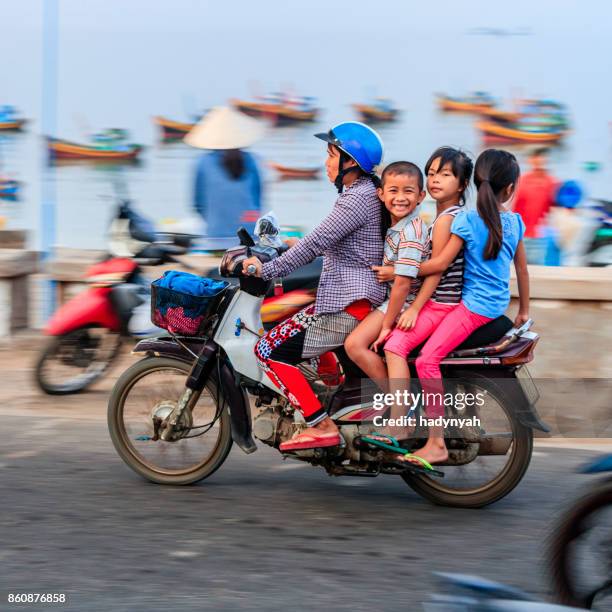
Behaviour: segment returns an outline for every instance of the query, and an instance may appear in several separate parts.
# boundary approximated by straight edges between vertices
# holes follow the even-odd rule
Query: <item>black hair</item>
[[[476,162],[474,176],[474,180],[477,190],[477,211],[489,230],[489,234],[484,251],[484,260],[496,259],[502,246],[503,237],[499,205],[503,201],[504,191],[511,185],[516,185],[520,175],[519,165],[514,155],[504,150],[489,149],[481,153]]]
[[[463,150],[448,146],[441,146],[434,151],[426,163],[425,168],[425,174],[428,175],[431,165],[436,159],[440,158],[439,171],[447,164],[449,164],[452,172],[463,188],[460,197],[461,204],[465,204],[466,200],[466,194],[472,174],[473,168],[473,163],[470,157]]]
[[[530,157],[541,157],[548,156],[551,150],[547,147],[537,147],[539,148],[534,149],[530,155]]]
[[[423,173],[417,165],[411,162],[405,161],[397,161],[386,166],[381,177],[381,186],[384,187],[386,177],[392,175],[402,175],[415,177],[417,180],[419,191],[423,191],[424,185],[424,180]]]
[[[231,149],[223,151],[222,162],[224,167],[232,179],[236,180],[240,178],[244,172],[246,167],[244,156],[240,149]]]

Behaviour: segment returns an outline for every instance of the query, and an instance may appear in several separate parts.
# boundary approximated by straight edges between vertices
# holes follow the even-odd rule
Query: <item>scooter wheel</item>
[[[582,608],[607,609],[612,597],[612,588],[608,571],[610,560],[610,516],[612,512],[612,482],[606,481],[596,486],[569,508],[555,526],[548,550],[548,568],[555,598],[559,603]]]
[[[108,424],[111,440],[122,460],[134,471],[151,482],[166,485],[189,485],[209,477],[223,464],[232,447],[231,418],[223,393],[219,388],[215,372],[212,373],[190,410],[190,416],[184,424],[186,431],[184,435],[169,441],[155,436],[155,417],[165,417],[174,407],[185,390],[185,383],[193,364],[167,357],[147,357],[129,367],[117,381],[110,396],[108,406]]]
[[[44,393],[51,395],[63,395],[77,393],[85,389],[104,375],[119,353],[122,341],[119,334],[103,328],[90,326],[78,328],[63,335],[50,337],[38,359],[34,369],[35,382]]]

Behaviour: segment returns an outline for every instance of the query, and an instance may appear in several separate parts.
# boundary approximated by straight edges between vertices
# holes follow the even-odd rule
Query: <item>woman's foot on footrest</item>
[[[281,452],[289,452],[293,451],[332,447],[344,444],[344,441],[339,432],[320,433],[312,429],[307,430],[295,436],[291,439],[280,444],[279,448]]]

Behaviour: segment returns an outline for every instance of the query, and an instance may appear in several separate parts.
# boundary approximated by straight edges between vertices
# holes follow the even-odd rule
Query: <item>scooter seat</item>
[[[512,321],[504,315],[502,315],[474,331],[466,340],[455,349],[455,351],[483,347],[498,342],[513,326]],[[347,385],[350,381],[356,383],[367,376],[350,360],[343,346],[334,350],[342,365],[347,378]],[[425,342],[423,342],[410,353],[409,358],[411,361],[418,356]]]

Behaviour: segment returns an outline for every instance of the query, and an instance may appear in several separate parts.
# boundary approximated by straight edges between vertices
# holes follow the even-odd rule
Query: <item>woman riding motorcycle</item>
[[[385,286],[377,281],[371,266],[379,265],[383,256],[383,240],[386,230],[383,220],[382,206],[376,191],[378,181],[376,170],[383,158],[383,144],[378,134],[366,125],[356,122],[347,122],[336,125],[329,132],[314,135],[328,143],[326,166],[328,178],[337,187],[339,195],[331,212],[317,227],[280,257],[264,264],[254,256],[243,261],[243,273],[255,269],[254,274],[266,280],[285,276],[323,255],[323,267],[317,292],[316,302],[266,333],[256,344],[255,353],[260,365],[293,405],[300,410],[309,427],[279,447],[282,452],[341,445],[343,441],[336,425],[329,417],[297,365],[301,361],[314,358],[342,345],[347,336],[372,309],[382,303],[385,297]]]

